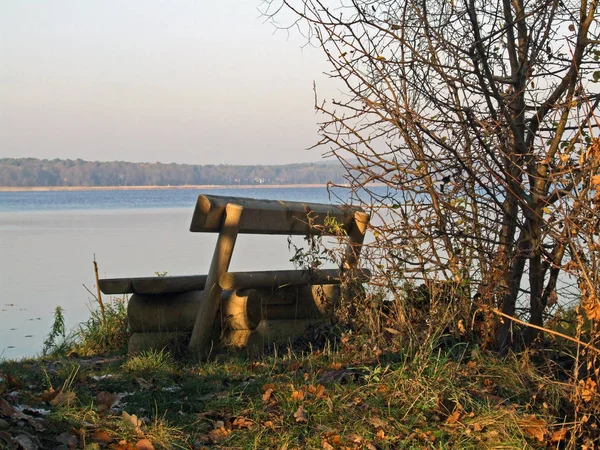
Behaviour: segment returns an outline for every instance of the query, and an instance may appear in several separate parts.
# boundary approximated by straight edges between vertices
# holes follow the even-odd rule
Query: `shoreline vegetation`
[[[31,186],[25,187],[0,186],[0,192],[34,192],[57,191],[85,191],[96,190],[100,191],[117,190],[161,190],[184,189],[235,189],[233,188],[246,189],[262,188],[269,189],[294,188],[316,188],[320,187],[325,188],[332,185],[326,183],[308,183],[304,184],[269,184],[221,185],[178,185],[174,186],[152,185],[120,186]]]
[[[298,186],[324,185],[328,183],[345,184],[347,172],[338,160],[323,160],[318,162],[277,165],[235,165],[219,164],[199,165],[168,163],[138,163],[118,161],[106,161],[64,160],[60,159],[42,160],[35,158],[0,158],[0,186],[4,192],[8,188],[62,188],[71,189],[88,188],[128,189],[161,188],[231,187]]]

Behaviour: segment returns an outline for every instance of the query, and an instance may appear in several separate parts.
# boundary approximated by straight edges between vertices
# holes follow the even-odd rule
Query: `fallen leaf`
[[[137,434],[142,434],[141,428],[142,422],[135,414],[131,415],[130,416],[127,412],[123,411],[122,414],[123,421],[133,426]]]
[[[351,434],[347,436],[349,441],[353,443],[359,444],[364,441],[364,438],[361,436],[357,434]]]
[[[461,415],[459,410],[456,410],[453,412],[447,417],[446,422],[448,424],[453,424],[459,422],[460,418]]]
[[[232,428],[237,429],[241,429],[245,428],[247,429],[251,428],[251,427],[253,423],[252,421],[245,417],[242,416],[237,418],[232,422]]]
[[[298,409],[294,414],[294,417],[297,423],[307,423],[308,419],[306,412],[306,411],[301,404]]]
[[[332,370],[337,370],[341,369],[342,365],[341,363],[334,362],[329,364],[328,368]]]
[[[141,439],[136,443],[135,448],[137,450],[154,450],[154,448],[151,442],[147,439]]]
[[[388,424],[387,422],[378,417],[371,417],[369,420],[369,421],[374,427],[379,428],[383,428],[387,426]]]
[[[102,443],[107,444],[113,441],[113,439],[111,435],[105,430],[95,430],[91,436],[91,440]]]
[[[268,383],[262,386],[263,393],[269,390],[274,391],[276,387],[274,383]]]
[[[304,400],[305,394],[304,396],[304,391],[301,389],[297,390],[294,390],[291,396],[291,399],[296,401],[300,401]]]
[[[5,399],[0,398],[0,414],[6,417],[11,417],[16,413],[15,409],[11,407]]]
[[[264,393],[262,397],[262,399],[265,403],[269,402],[270,399],[273,392],[273,389],[267,389]]]
[[[568,429],[564,427],[560,429],[555,431],[552,435],[550,439],[553,442],[560,442],[564,440],[566,436]]]
[[[334,447],[325,440],[322,440],[322,449],[325,450],[334,450]]]
[[[101,412],[110,410],[114,406],[119,402],[120,398],[118,394],[103,391],[98,393],[96,397],[96,401],[98,405],[98,411]]]
[[[526,417],[522,420],[518,422],[520,428],[527,434],[542,443],[544,442],[547,431],[547,423],[545,420],[537,418],[534,414]]]
[[[47,390],[46,390],[40,395],[40,399],[45,402],[49,402],[53,399],[60,393],[60,389],[56,390],[52,388],[51,388]]]
[[[378,429],[380,430],[376,433],[376,437],[378,437],[380,439],[385,439],[386,437],[385,433],[383,429]]]
[[[67,445],[70,449],[74,449],[77,447],[78,441],[77,437],[69,433],[65,432],[64,432],[56,436],[57,443],[58,442],[65,445]]]
[[[35,441],[33,437],[27,434],[21,434],[15,437],[14,436],[14,441],[16,441],[20,447],[19,448],[23,450],[37,450],[39,447]]]
[[[69,405],[75,400],[76,396],[75,392],[69,391],[60,391],[50,402],[50,404],[54,406],[62,406]]]
[[[115,450],[135,450],[135,449],[134,445],[130,443],[125,440],[122,440],[116,445]]]
[[[325,441],[329,444],[334,448],[346,448],[348,447],[343,447],[342,443],[342,439],[340,435],[331,431],[332,432],[327,432],[323,438],[322,442]]]
[[[0,441],[3,441],[7,444],[12,444],[13,440],[12,436],[7,432],[5,431],[0,431]]]
[[[316,390],[315,394],[316,398],[320,399],[326,397],[326,389],[322,384],[318,384]]]
[[[225,438],[231,434],[233,432],[230,430],[228,430],[223,427],[222,427],[211,430],[209,433],[209,436],[213,443],[217,443]]]

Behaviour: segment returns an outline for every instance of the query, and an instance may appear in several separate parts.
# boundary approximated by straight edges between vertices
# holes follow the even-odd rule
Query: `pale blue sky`
[[[321,150],[304,150],[317,141],[317,120],[313,107],[312,80],[326,92],[325,61],[318,49],[301,47],[304,42],[300,36],[277,32],[259,15],[260,0],[164,0],[58,0],[54,1],[0,0],[0,157],[77,158],[93,160],[155,161],[201,164],[274,164],[320,160]]]

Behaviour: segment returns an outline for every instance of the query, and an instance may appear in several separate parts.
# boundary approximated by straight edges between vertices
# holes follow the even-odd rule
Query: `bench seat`
[[[198,291],[203,290],[206,283],[207,275],[191,275],[189,276],[164,276],[129,278],[121,278],[103,279],[99,280],[99,287],[103,293],[109,295],[132,294],[150,295],[151,294],[164,294],[177,293],[191,291]]]

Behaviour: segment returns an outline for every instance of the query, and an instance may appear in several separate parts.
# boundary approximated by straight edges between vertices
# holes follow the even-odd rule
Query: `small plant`
[[[71,345],[71,339],[67,336],[66,332],[64,312],[63,308],[57,305],[54,312],[54,317],[52,327],[50,332],[46,338],[43,345],[43,355],[46,356],[51,355],[55,356],[59,355],[63,355],[67,352]]]
[[[128,326],[126,308],[126,297],[112,298],[110,303],[105,304],[104,315],[97,309],[91,310],[91,317],[84,323],[80,325],[77,335],[77,343],[73,348],[78,354],[85,355],[113,353],[125,352],[130,334]]]
[[[162,349],[160,350],[152,350],[144,351],[132,357],[125,363],[123,367],[130,372],[149,373],[155,376],[172,372],[175,370],[175,363],[170,353]]]

